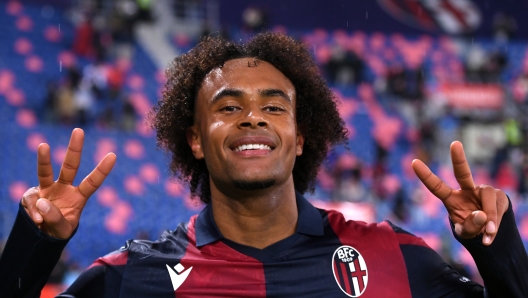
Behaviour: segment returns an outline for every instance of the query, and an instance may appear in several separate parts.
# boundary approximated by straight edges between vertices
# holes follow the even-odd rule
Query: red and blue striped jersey
[[[298,193],[297,202],[299,216],[296,233],[263,249],[241,245],[224,238],[213,221],[212,208],[207,206],[187,223],[179,225],[174,231],[167,231],[156,241],[128,241],[123,248],[97,260],[59,297],[432,297],[528,297],[528,258],[516,227],[511,206],[503,218],[496,240],[489,248],[482,245],[480,236],[469,240],[458,239],[473,255],[487,287],[471,281],[454,270],[421,239],[387,222],[372,224],[345,220],[340,212],[317,209]],[[11,279],[11,293],[38,292],[39,279],[32,284],[17,290],[16,280]],[[22,210],[13,229],[24,229],[16,226],[26,224],[25,230],[36,230],[26,227],[31,223],[20,217],[26,213]],[[31,264],[19,258],[18,266],[45,266],[37,261]],[[12,249],[22,244],[12,242],[13,232],[5,249]],[[60,252],[59,243],[52,243],[45,250]],[[30,252],[29,259],[36,260],[38,252]],[[0,261],[0,268],[15,264]],[[40,234],[37,241],[50,241]],[[54,263],[48,262],[47,270],[51,271]],[[28,267],[18,273],[24,276]]]

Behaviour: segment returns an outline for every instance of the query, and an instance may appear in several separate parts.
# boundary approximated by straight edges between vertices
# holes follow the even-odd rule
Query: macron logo
[[[192,267],[191,267],[184,271],[185,268],[180,264],[182,263],[179,263],[173,267],[175,268],[173,269],[168,265],[166,265],[166,266],[168,270],[173,287],[174,291],[176,291],[182,284],[186,279],[190,273],[192,269]]]

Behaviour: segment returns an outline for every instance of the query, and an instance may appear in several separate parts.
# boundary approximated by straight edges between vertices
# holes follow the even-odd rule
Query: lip
[[[271,138],[263,136],[247,136],[245,137],[239,138],[237,139],[229,145],[229,148],[234,151],[235,149],[236,148],[242,145],[255,144],[261,144],[269,146],[273,151],[276,147],[275,143]],[[261,150],[252,150],[255,151],[263,151]],[[270,152],[267,149],[266,152]]]

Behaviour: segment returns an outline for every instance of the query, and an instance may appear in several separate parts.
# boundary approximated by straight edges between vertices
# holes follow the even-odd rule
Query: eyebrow
[[[261,96],[268,97],[278,96],[281,97],[291,103],[291,98],[281,90],[279,89],[265,89],[263,90],[258,90],[258,91]]]
[[[212,102],[213,103],[221,99],[221,98],[230,96],[231,97],[242,97],[244,93],[244,92],[240,90],[227,88],[228,89],[223,89],[219,92],[213,97]]]
[[[230,96],[231,97],[242,97],[245,93],[244,91],[236,89],[228,88],[224,89],[223,89],[219,92],[213,97],[211,102],[213,103],[219,100],[224,97]],[[291,103],[291,98],[283,91],[279,89],[259,89],[258,92],[260,96],[267,97],[279,96]]]

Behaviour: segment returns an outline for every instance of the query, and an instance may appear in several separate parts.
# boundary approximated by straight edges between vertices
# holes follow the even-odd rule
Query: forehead
[[[203,95],[211,95],[219,90],[227,88],[238,89],[281,89],[292,98],[295,94],[295,88],[289,79],[281,72],[271,64],[267,62],[253,58],[239,58],[226,61],[222,67],[215,68],[206,75],[199,91],[198,96]]]

